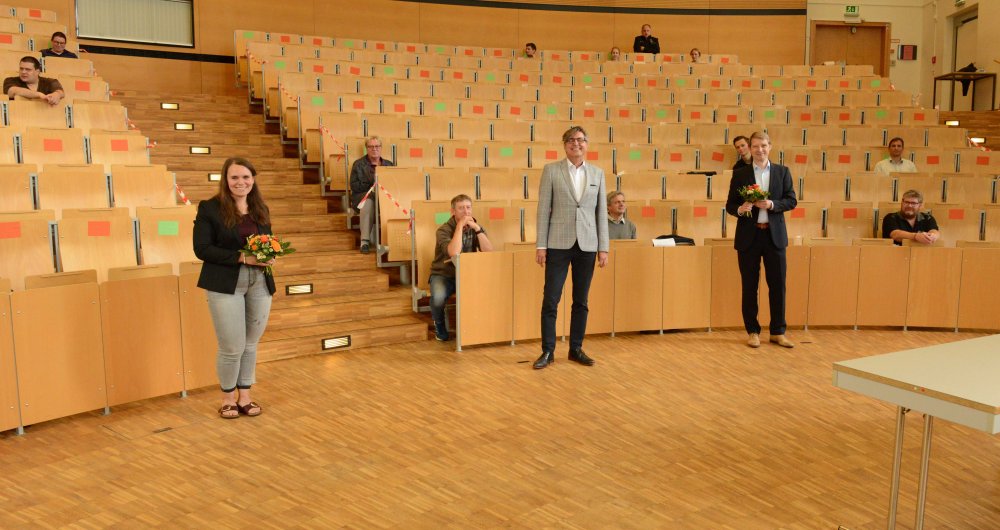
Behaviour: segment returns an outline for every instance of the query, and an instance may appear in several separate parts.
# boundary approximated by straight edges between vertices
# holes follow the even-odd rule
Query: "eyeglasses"
[[[583,137],[580,137],[576,138],[571,138],[566,141],[567,144],[574,143],[578,144],[582,144],[587,143],[587,138]]]
[[[66,41],[53,40],[52,43],[55,45],[66,45]]]
[[[366,148],[371,149],[379,149],[383,146],[379,145],[366,145]]]
[[[903,201],[903,204],[908,205],[914,206],[918,206],[923,203],[920,201]]]

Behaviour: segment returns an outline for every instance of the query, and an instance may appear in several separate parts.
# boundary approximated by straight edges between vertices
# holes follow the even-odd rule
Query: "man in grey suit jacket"
[[[569,359],[589,367],[595,362],[582,351],[582,344],[585,333],[588,313],[588,293],[594,270],[595,259],[601,268],[607,264],[609,244],[604,172],[599,168],[586,163],[587,145],[586,133],[582,127],[573,126],[562,135],[567,159],[546,165],[543,170],[538,197],[536,262],[545,268],[545,280],[541,314],[542,353],[533,366],[537,370],[552,364],[555,345],[557,308],[568,271],[572,265],[573,283]]]
[[[789,349],[795,345],[786,338],[785,301],[786,259],[785,252],[788,242],[784,213],[794,209],[797,204],[791,174],[787,167],[769,162],[771,146],[768,135],[762,132],[754,132],[750,139],[751,163],[734,171],[726,206],[727,212],[738,217],[733,246],[737,250],[742,283],[742,313],[750,347],[759,348],[761,327],[758,318],[758,290],[761,262],[763,261],[769,293],[770,323],[770,341]],[[744,200],[738,190],[756,183],[769,192],[769,198],[751,203]]]

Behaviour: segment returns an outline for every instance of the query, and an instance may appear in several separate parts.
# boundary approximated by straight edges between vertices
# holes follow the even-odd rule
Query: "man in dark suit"
[[[770,321],[770,341],[789,349],[795,345],[785,337],[785,288],[786,266],[785,250],[788,244],[784,213],[795,208],[797,202],[790,172],[787,167],[771,163],[768,159],[771,147],[768,135],[762,132],[754,132],[750,139],[751,164],[734,170],[725,210],[738,218],[733,246],[737,249],[742,283],[742,313],[750,347],[759,348],[761,327],[758,321],[758,289],[761,261],[763,260],[769,293]],[[756,183],[770,194],[769,198],[751,203],[743,200],[739,189]]]
[[[545,279],[541,315],[542,353],[533,365],[534,369],[543,369],[554,361],[557,310],[568,271],[572,267],[573,289],[570,328],[569,360],[588,366],[595,362],[582,349],[588,315],[588,296],[596,259],[599,267],[607,265],[609,246],[604,170],[585,162],[588,143],[586,133],[582,127],[573,126],[563,134],[566,159],[548,164],[543,169],[538,196],[536,262],[545,268]]]
[[[660,46],[657,38],[651,35],[651,26],[648,24],[644,24],[641,28],[641,34],[635,37],[633,48],[634,53],[647,53],[656,54],[660,53]]]

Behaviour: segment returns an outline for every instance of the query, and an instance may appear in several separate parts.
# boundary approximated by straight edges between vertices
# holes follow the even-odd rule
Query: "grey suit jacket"
[[[609,248],[605,179],[603,170],[591,164],[585,164],[586,184],[580,202],[576,200],[568,167],[568,161],[564,159],[547,165],[543,169],[538,196],[537,227],[537,248],[570,249],[576,241],[584,252],[607,252]]]

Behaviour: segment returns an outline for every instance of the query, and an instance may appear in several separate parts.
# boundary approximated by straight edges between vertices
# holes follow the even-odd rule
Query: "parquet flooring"
[[[23,437],[0,433],[0,528],[102,527],[253,528],[562,528],[793,529],[884,528],[894,424],[894,407],[832,387],[832,361],[979,336],[973,333],[817,330],[790,333],[799,346],[791,351],[767,344],[755,351],[743,346],[744,333],[729,331],[588,338],[585,347],[598,363],[590,369],[566,361],[566,343],[559,343],[557,363],[542,371],[531,370],[538,342],[452,350],[454,343],[411,342],[261,364],[254,396],[265,408],[263,416],[229,421],[217,418],[218,392],[204,389],[186,398],[166,397],[117,407],[111,415],[87,414],[31,426]],[[983,529],[1000,527],[1000,439],[939,420],[935,430],[926,518],[926,528]],[[899,528],[912,527],[920,439],[920,415],[911,412],[905,441]]]

